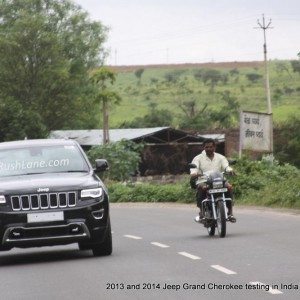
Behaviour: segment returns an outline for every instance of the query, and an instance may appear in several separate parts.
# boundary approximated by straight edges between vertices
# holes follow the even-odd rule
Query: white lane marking
[[[124,235],[124,237],[125,237],[138,240],[143,238],[137,236],[131,235]]]
[[[156,242],[151,242],[151,244],[162,248],[166,248],[170,247],[170,246]]]
[[[277,289],[272,289],[269,285],[259,282],[251,282],[248,284],[257,286],[261,287],[261,290],[265,290],[267,292],[271,294],[282,294],[284,293]],[[269,287],[269,288],[268,292],[266,289],[263,288],[265,287]]]
[[[178,254],[179,254],[192,259],[194,260],[201,259],[200,257],[190,254],[186,252],[178,252]]]
[[[219,265],[211,265],[211,267],[226,274],[230,275],[237,274],[236,272],[230,270]]]

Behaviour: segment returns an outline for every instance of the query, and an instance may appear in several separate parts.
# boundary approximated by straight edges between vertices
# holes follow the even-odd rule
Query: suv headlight
[[[4,195],[0,195],[0,204],[6,204],[6,199]]]
[[[101,198],[103,194],[103,190],[100,186],[100,188],[88,189],[82,190],[81,193],[81,198]]]

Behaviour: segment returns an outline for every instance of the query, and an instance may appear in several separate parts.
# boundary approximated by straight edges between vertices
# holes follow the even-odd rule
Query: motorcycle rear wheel
[[[226,226],[225,209],[222,201],[218,201],[216,209],[217,215],[217,229],[220,237],[223,238],[226,236]]]

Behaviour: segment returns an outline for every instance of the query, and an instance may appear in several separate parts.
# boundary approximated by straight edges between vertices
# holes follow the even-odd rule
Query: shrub
[[[234,167],[237,173],[237,176],[229,178],[230,183],[234,185],[234,193],[237,204],[242,204],[294,208],[300,209],[300,170],[290,165],[279,165],[276,161],[272,164],[266,159],[259,161],[252,161],[246,158],[240,159]],[[189,180],[189,175],[183,182],[171,184],[132,183],[126,184],[122,183],[110,182],[108,186],[111,202],[170,202],[195,203],[195,190],[190,189]]]
[[[247,79],[252,83],[254,83],[261,79],[262,77],[262,75],[255,73],[249,73],[247,74],[246,75]]]
[[[230,180],[233,184],[235,188],[235,194],[239,201],[243,203],[271,206],[276,206],[300,208],[300,170],[295,167],[288,164],[280,165],[275,161],[272,165],[268,160],[254,161],[244,158],[245,159],[239,160],[235,168],[239,176],[234,177]]]
[[[130,184],[114,183],[110,183],[108,186],[110,197],[110,202],[170,202],[195,203],[195,191],[190,189],[189,182],[188,178],[185,182],[173,184],[164,184],[138,183]]]
[[[92,147],[87,153],[90,160],[93,161],[98,158],[103,158],[107,160],[110,168],[109,171],[104,173],[102,177],[121,181],[127,180],[131,175],[135,173],[138,168],[138,165],[141,159],[139,153],[144,145],[134,143],[133,141],[123,140],[115,143],[110,143],[105,145],[97,146]]]

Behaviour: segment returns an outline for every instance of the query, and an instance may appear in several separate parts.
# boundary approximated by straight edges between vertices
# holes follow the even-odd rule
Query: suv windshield
[[[54,146],[33,146],[22,148],[17,148],[0,150],[0,177],[21,175],[25,175],[45,173],[75,172],[89,172],[89,167],[78,147],[74,145],[56,145]]]

